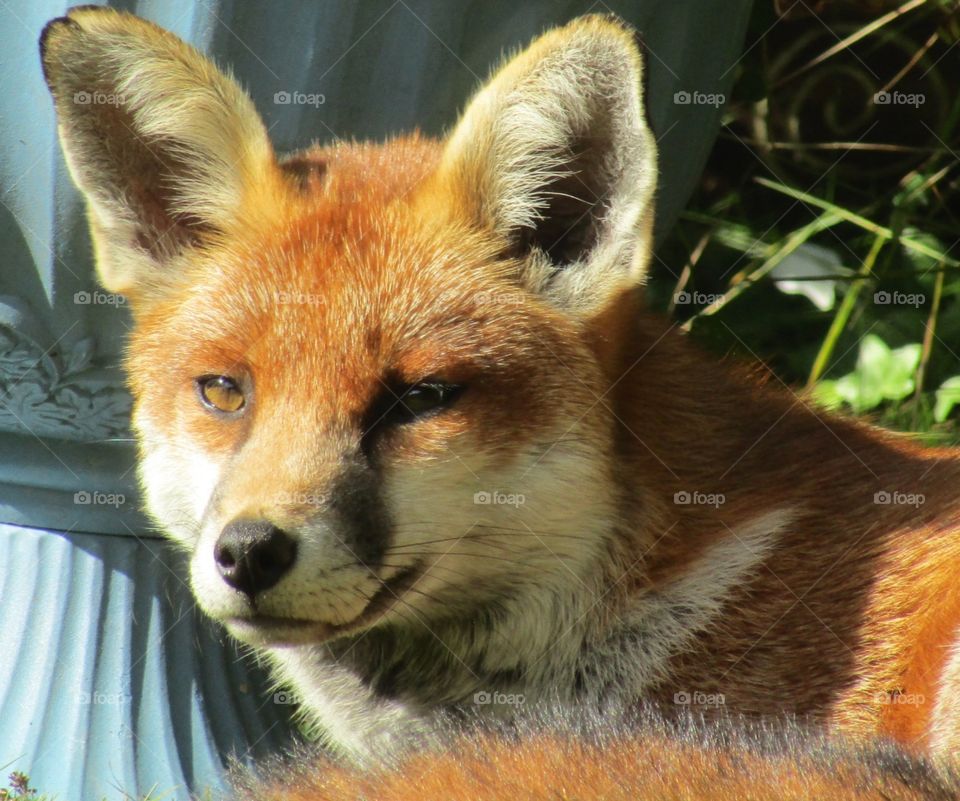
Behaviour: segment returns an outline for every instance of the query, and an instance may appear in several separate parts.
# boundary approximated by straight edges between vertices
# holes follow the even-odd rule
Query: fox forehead
[[[493,233],[481,231],[458,216],[453,200],[430,181],[439,145],[416,136],[379,145],[355,144],[313,149],[286,162],[292,190],[281,209],[251,209],[250,219],[270,222],[240,226],[231,237],[184,268],[139,311],[127,361],[136,391],[178,375],[181,385],[205,373],[253,374],[259,397],[309,393],[318,405],[336,407],[337,416],[358,416],[390,376],[408,384],[432,378],[466,384],[481,378],[491,396],[499,392],[527,408],[544,405],[534,398],[560,366],[581,363],[586,357],[577,324],[522,287],[516,266]]]
[[[441,331],[490,314],[477,303],[479,290],[493,290],[510,277],[510,264],[496,258],[495,246],[479,232],[430,215],[422,186],[437,145],[420,137],[378,145],[342,145],[312,151],[285,162],[292,190],[281,202],[251,194],[244,221],[222,238],[221,245],[192,258],[146,306],[155,306],[163,319],[182,318],[190,323],[201,341],[228,339],[245,352],[267,324],[280,323],[293,340],[299,328],[316,329],[326,323],[331,334],[364,326],[369,340],[389,331],[418,338],[424,329]],[[519,287],[512,300],[519,301]]]

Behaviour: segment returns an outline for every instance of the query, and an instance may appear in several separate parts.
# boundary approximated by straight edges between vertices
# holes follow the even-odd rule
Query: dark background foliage
[[[647,293],[652,306],[666,311],[711,350],[764,360],[786,384],[806,386],[820,403],[867,416],[893,428],[923,432],[924,440],[960,442],[960,134],[960,5],[954,0],[912,0],[898,4],[873,0],[757,0],[736,82],[726,107],[723,126],[695,196],[657,255]]]

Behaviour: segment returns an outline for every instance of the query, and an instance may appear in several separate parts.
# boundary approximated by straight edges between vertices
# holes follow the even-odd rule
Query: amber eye
[[[235,381],[227,376],[215,375],[198,378],[196,383],[199,394],[204,405],[213,410],[230,414],[238,412],[244,407],[245,399],[243,392]]]

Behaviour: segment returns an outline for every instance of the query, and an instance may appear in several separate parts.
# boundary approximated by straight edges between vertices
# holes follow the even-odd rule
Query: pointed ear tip
[[[116,14],[117,10],[109,6],[105,6],[93,4],[80,4],[69,7],[65,16],[75,18],[76,16],[90,13],[97,14]]]
[[[642,64],[644,46],[642,38],[638,30],[618,15],[611,13],[594,13],[577,17],[553,31],[566,38],[572,38],[582,33],[590,37],[600,37],[608,41],[615,41],[636,57],[638,61]]]
[[[114,17],[120,12],[110,7],[91,5],[78,5],[68,9],[65,15],[51,19],[44,25],[38,40],[39,50],[44,77],[48,85],[52,85],[51,80],[52,57],[58,41],[67,35],[80,33],[85,29],[80,21],[91,16]]]
[[[593,13],[574,18],[563,27],[573,32],[582,29],[588,29],[593,31],[615,36],[619,38],[633,41],[636,34],[636,29],[621,17],[612,13]]]
[[[78,31],[83,29],[81,22],[84,18],[93,16],[108,17],[115,17],[122,13],[108,6],[84,5],[78,5],[68,9],[65,15],[51,19],[46,23],[40,34],[39,41],[41,53],[47,48],[52,37],[61,33],[65,33],[68,28]]]
[[[90,4],[82,4],[73,6],[68,9],[64,18],[69,20],[79,25],[83,20],[93,20],[98,17],[102,20],[133,15],[114,7]]]
[[[77,5],[68,9],[65,15],[51,19],[44,25],[39,38],[39,47],[42,58],[49,51],[59,38],[66,34],[95,33],[101,28],[108,30],[119,24],[128,26],[144,23],[153,27],[151,23],[127,12],[108,6],[86,5]]]
[[[46,23],[40,34],[38,45],[44,77],[48,85],[51,85],[51,57],[56,39],[66,32],[68,28],[77,27],[77,23],[66,16],[52,19]]]

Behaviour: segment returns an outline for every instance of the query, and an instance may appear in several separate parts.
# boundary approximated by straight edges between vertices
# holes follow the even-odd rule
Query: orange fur
[[[517,742],[492,736],[460,738],[444,751],[413,753],[391,768],[364,772],[320,760],[306,766],[281,766],[276,778],[247,786],[239,801],[362,801],[421,801],[438,798],[447,801],[542,801],[602,799],[606,801],[832,801],[948,801],[960,791],[955,773],[882,749],[859,749],[835,743],[813,745],[738,743],[735,747],[692,741],[657,732],[638,737],[628,735],[603,744],[550,732]]]

